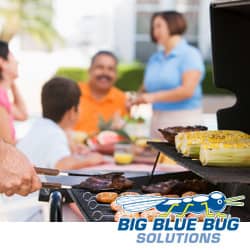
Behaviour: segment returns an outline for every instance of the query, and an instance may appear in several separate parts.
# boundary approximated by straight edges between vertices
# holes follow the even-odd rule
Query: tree
[[[55,40],[62,40],[58,33],[53,26],[52,21],[54,10],[52,4],[52,0],[1,0],[0,7],[0,39],[8,42],[16,35],[28,34],[32,36],[32,37],[48,46],[48,48],[51,48]]]

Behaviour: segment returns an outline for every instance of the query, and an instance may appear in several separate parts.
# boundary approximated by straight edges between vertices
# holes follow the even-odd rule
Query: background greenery
[[[54,12],[53,4],[51,0],[1,0],[0,9],[0,20],[1,24],[0,35],[0,39],[8,42],[17,35],[29,35],[37,41],[44,45],[46,45],[48,49],[52,49],[54,42],[58,42],[62,43],[63,40],[54,27],[52,22],[53,18]]]
[[[140,63],[134,63],[132,64],[120,64],[118,68],[118,80],[116,86],[122,90],[127,91],[136,91],[140,86],[143,80],[144,68],[146,67]],[[78,82],[81,81],[86,82],[88,79],[88,74],[87,69],[85,69],[74,67],[62,67],[57,70],[56,75],[66,77],[74,80]],[[230,94],[230,92],[226,90],[216,88],[213,83],[212,68],[211,64],[206,64],[206,74],[202,84],[203,88],[203,94]]]

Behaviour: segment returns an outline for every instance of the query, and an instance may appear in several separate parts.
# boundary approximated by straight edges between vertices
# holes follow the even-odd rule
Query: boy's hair
[[[5,59],[3,60],[8,60],[9,50],[8,43],[4,41],[0,40],[0,58]],[[2,79],[2,71],[0,66],[0,79]]]
[[[94,63],[97,57],[103,55],[109,56],[113,58],[117,65],[118,63],[118,59],[115,55],[115,54],[110,51],[102,50],[100,51],[99,51],[91,58],[91,62],[90,66],[92,66]]]
[[[77,83],[69,79],[61,77],[55,77],[50,80],[46,82],[42,89],[42,97],[41,95],[42,103],[43,117],[50,119],[57,123],[61,121],[65,113],[73,107],[77,110],[80,99],[81,93],[80,89]]]

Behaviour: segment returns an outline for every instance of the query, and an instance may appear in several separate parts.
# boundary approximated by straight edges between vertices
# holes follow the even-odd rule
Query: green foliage
[[[143,64],[138,63],[128,64],[129,65],[123,64],[119,65],[118,70],[118,80],[116,86],[120,89],[126,91],[137,91],[143,81],[143,76],[145,68]],[[226,90],[222,89],[216,88],[213,82],[212,69],[211,64],[206,64],[206,74],[202,84],[203,92],[205,94],[230,94],[230,92]],[[59,68],[55,75],[67,77],[72,79],[78,82],[82,81],[86,82],[88,76],[87,69],[77,68],[69,68],[63,67],[65,68]]]
[[[112,119],[111,119],[107,121],[105,121],[103,117],[100,115],[98,118],[98,127],[100,131],[109,130],[111,130],[112,124]]]
[[[130,136],[122,129],[117,129],[113,130],[115,132],[119,135],[124,138],[123,142],[131,143],[132,142]]]
[[[143,81],[144,69],[144,65],[139,63],[135,63],[130,65],[121,64],[118,68],[118,81],[116,82],[116,86],[120,89],[124,91],[137,91],[141,85]]]
[[[223,89],[220,89],[215,86],[214,83],[213,79],[212,66],[211,64],[207,64],[206,67],[206,74],[202,84],[203,92],[205,94],[214,94],[218,95],[223,94],[231,94],[231,92],[227,90]]]
[[[0,39],[9,42],[15,35],[20,34],[28,34],[38,41],[44,43],[48,48],[52,48],[54,41],[64,42],[53,26],[53,22],[52,22],[54,10],[53,8],[53,4],[51,0],[1,0],[0,11],[0,19],[2,23],[0,31]]]
[[[145,123],[145,119],[142,117],[137,117],[137,118],[129,116],[130,115],[126,115],[125,114],[124,119],[126,123],[134,124],[138,124],[142,123],[141,124]]]
[[[68,78],[78,82],[83,81],[81,82],[86,82],[88,78],[88,70],[86,69],[75,67],[62,67],[57,70],[56,75],[59,76]]]

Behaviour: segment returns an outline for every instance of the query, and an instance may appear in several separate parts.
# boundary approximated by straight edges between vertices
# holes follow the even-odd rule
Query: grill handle
[[[50,198],[49,205],[50,203],[50,221],[53,222],[61,222],[63,221],[62,206],[62,195],[59,191],[55,191],[51,193]]]
[[[43,182],[42,183],[42,188],[51,189],[61,189],[62,188],[62,184],[58,183],[53,183],[45,182],[47,183]]]
[[[37,174],[41,174],[45,175],[56,176],[60,174],[60,171],[58,169],[54,169],[44,168],[35,167],[35,170]]]

